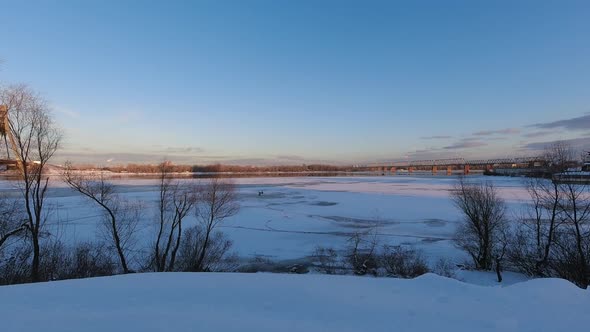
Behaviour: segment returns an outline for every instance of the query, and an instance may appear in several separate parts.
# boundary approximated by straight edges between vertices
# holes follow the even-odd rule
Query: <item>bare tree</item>
[[[170,174],[171,168],[169,163],[165,162],[159,165],[160,172],[159,181],[158,214],[157,236],[154,247],[153,260],[155,270],[159,272],[166,271],[173,271],[175,267],[176,258],[182,238],[182,224],[183,220],[193,208],[197,200],[197,195],[196,188],[173,180]]]
[[[40,235],[47,213],[45,204],[47,191],[49,184],[49,176],[46,174],[48,163],[60,145],[62,134],[53,121],[46,103],[35,93],[27,87],[22,85],[8,88],[0,91],[0,103],[6,107],[7,112],[5,124],[6,135],[10,138],[12,151],[17,160],[19,167],[20,187],[25,207],[27,230],[30,236],[33,253],[31,271],[31,278],[33,282],[40,281],[39,269],[40,259]]]
[[[100,207],[104,213],[104,220],[105,234],[108,241],[113,244],[118,256],[123,273],[127,273],[132,272],[128,263],[127,254],[130,250],[132,246],[133,236],[136,230],[140,215],[140,210],[137,205],[124,201],[115,191],[115,186],[106,180],[103,172],[96,176],[88,176],[84,174],[77,173],[72,168],[70,164],[67,164],[63,176],[64,181],[73,189],[89,199]]]
[[[197,254],[195,262],[193,266],[193,271],[204,271],[205,267],[204,263],[209,253],[213,233],[223,220],[236,214],[240,208],[237,200],[235,184],[226,179],[216,178],[212,178],[203,185],[200,190],[198,202],[196,205],[195,212],[199,225],[202,241],[198,241],[199,248],[196,253]]]
[[[560,185],[562,196],[559,203],[559,207],[563,214],[564,218],[564,223],[560,226],[560,230],[557,235],[555,255],[556,272],[561,276],[575,283],[581,287],[587,287],[590,283],[590,193],[587,185],[572,183],[564,183]]]
[[[563,195],[558,183],[547,179],[535,178],[529,178],[526,183],[526,187],[531,199],[530,203],[510,239],[510,247],[507,253],[510,263],[522,272],[531,275],[543,277],[544,276],[550,276],[549,263],[551,252],[556,240],[556,233],[559,227],[563,222],[563,215],[559,206]]]
[[[487,270],[491,269],[495,258],[500,256],[501,252],[506,248],[502,241],[504,235],[507,227],[505,216],[506,207],[503,201],[499,196],[496,189],[491,183],[479,184],[468,184],[464,178],[460,178],[451,194],[452,199],[456,207],[462,212],[464,219],[459,225],[456,232],[455,241],[456,245],[469,254],[473,261],[476,268]]]
[[[567,176],[562,177],[554,175],[565,171],[576,162],[571,147],[564,143],[557,143],[550,146],[545,150],[544,157],[548,162],[548,171],[551,175],[551,179],[531,179],[527,181],[527,188],[531,198],[527,211],[512,236],[508,256],[510,263],[519,270],[530,275],[545,277],[561,277],[569,280],[581,287],[586,287],[590,281],[590,193],[587,185],[580,183],[571,183],[567,181]]]
[[[552,175],[566,171],[569,167],[575,166],[576,154],[573,148],[567,142],[559,141],[545,147],[543,155],[543,160],[545,160],[547,169],[549,174]]]

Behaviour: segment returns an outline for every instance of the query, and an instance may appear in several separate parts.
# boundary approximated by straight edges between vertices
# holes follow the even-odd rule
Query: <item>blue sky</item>
[[[0,19],[0,83],[28,83],[48,100],[67,136],[57,160],[127,163],[157,161],[165,157],[180,162],[201,163],[220,162],[245,164],[323,162],[356,163],[389,160],[460,156],[472,158],[528,154],[554,140],[568,140],[582,147],[590,143],[590,1],[192,1],[188,2],[106,1],[1,1]]]

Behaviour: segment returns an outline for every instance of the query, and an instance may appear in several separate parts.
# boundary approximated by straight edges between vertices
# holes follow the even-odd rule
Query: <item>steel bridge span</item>
[[[527,170],[538,169],[546,165],[546,161],[539,157],[514,157],[510,158],[480,159],[468,159],[460,158],[442,159],[403,161],[397,161],[382,163],[374,163],[358,166],[377,171],[396,173],[397,171],[412,173],[416,171],[437,173],[444,170],[449,174],[460,172],[464,174],[468,174],[473,171],[494,171],[498,169]]]

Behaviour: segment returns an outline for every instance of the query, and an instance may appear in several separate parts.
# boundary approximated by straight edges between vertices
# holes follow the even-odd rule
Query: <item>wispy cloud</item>
[[[452,150],[465,149],[479,147],[487,146],[489,144],[488,143],[477,140],[468,139],[464,139],[462,140],[457,142],[451,145],[443,147],[443,149],[448,150]]]
[[[550,129],[561,128],[571,130],[590,130],[590,113],[582,116],[573,118],[543,123],[539,123],[528,126],[541,129]]]
[[[160,153],[181,154],[197,154],[204,153],[205,151],[206,150],[200,147],[194,147],[188,146],[186,147],[166,147],[162,149],[156,151],[154,152]]]
[[[426,140],[446,139],[450,139],[454,137],[453,136],[447,135],[434,135],[436,136],[431,136],[421,137],[421,139]]]
[[[545,136],[552,134],[554,132],[548,131],[536,131],[534,132],[526,133],[521,136],[528,138],[533,138]]]
[[[540,142],[528,143],[523,146],[524,149],[533,150],[542,150],[549,146],[558,142],[563,142],[569,145],[575,149],[590,149],[590,137],[582,137],[580,138],[569,139],[561,140],[548,141]]]
[[[307,159],[301,156],[295,155],[276,155],[275,158],[279,160],[294,161],[300,162],[304,161],[308,160]]]
[[[507,129],[495,130],[489,130],[479,131],[472,134],[475,136],[481,136],[502,135],[511,135],[518,134],[522,131],[521,130],[517,128],[505,128]]]

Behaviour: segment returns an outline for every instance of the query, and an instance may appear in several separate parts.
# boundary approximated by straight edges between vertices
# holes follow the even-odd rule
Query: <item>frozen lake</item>
[[[381,243],[410,245],[422,250],[431,262],[442,256],[462,261],[466,256],[452,245],[453,233],[460,216],[450,200],[449,191],[458,178],[443,176],[386,176],[376,177],[360,176],[356,177],[319,177],[241,178],[232,180],[238,185],[241,209],[237,215],[225,221],[222,229],[234,242],[234,250],[243,258],[262,256],[277,260],[302,258],[312,253],[316,245],[343,248],[352,233],[376,227]],[[67,241],[95,240],[97,234],[97,224],[101,215],[97,207],[56,181],[49,194],[53,211],[49,222],[53,234]],[[152,240],[157,192],[156,180],[135,179],[113,179],[119,193],[127,199],[141,201],[145,206],[141,228],[138,234],[138,249],[146,246]],[[517,213],[524,200],[528,196],[520,178],[469,176],[470,181],[492,181],[507,202],[511,213]],[[0,181],[0,191],[16,194],[13,181]],[[196,221],[192,216],[186,222],[185,228]],[[196,179],[184,179],[181,181],[203,181]],[[259,196],[258,191],[264,191],[264,195]]]

